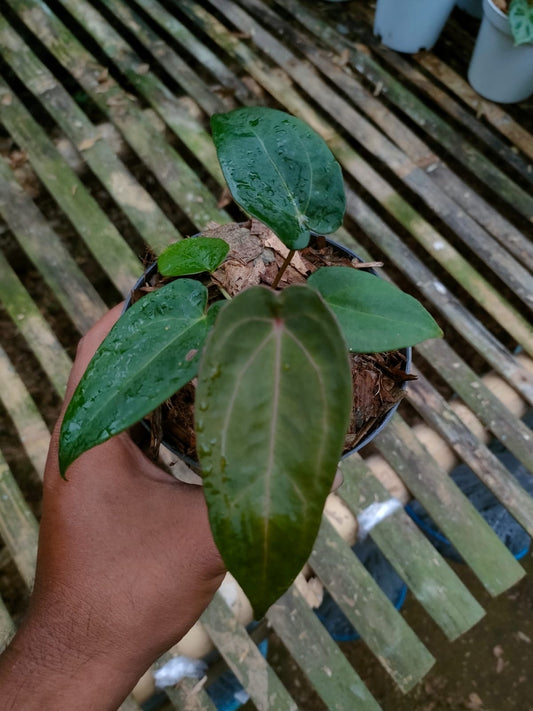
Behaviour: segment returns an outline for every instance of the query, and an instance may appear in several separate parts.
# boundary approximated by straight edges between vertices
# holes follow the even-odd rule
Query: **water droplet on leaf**
[[[209,446],[203,445],[199,444],[201,445],[198,445],[198,454],[200,457],[205,456],[210,456],[212,452],[211,448]]]

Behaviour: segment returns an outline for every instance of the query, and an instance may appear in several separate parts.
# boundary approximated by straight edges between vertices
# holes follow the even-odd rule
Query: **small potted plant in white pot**
[[[382,43],[388,47],[397,51],[407,53],[414,53],[426,49],[431,49],[436,42],[455,4],[455,0],[377,0],[374,22],[374,34],[380,37]]]
[[[533,0],[483,0],[483,18],[468,71],[468,80],[475,91],[485,98],[496,102],[513,103],[527,99],[533,92]]]
[[[324,141],[302,121],[277,110],[255,106],[213,116],[212,125],[218,156],[230,190],[237,203],[255,219],[244,225],[226,225],[169,246],[146,279],[145,294],[124,313],[95,354],[68,407],[61,430],[60,463],[62,474],[80,454],[148,416],[155,431],[170,418],[177,429],[194,413],[193,432],[193,458],[198,457],[213,535],[225,562],[250,599],[257,617],[288,587],[306,561],[319,528],[323,508],[342,453],[352,449],[361,416],[358,395],[365,387],[360,361],[365,354],[402,382],[402,348],[441,334],[439,327],[418,301],[376,276],[355,268],[352,257],[313,233],[331,233],[341,225],[345,204],[341,170]],[[372,396],[377,403],[387,400],[387,393],[374,385]],[[186,453],[186,444],[178,438],[177,448]],[[163,439],[173,436],[163,428]]]

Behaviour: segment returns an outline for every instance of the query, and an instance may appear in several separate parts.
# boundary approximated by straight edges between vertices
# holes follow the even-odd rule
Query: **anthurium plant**
[[[498,0],[495,5],[508,12],[510,29],[516,46],[527,43],[533,43],[533,0]]]
[[[158,259],[159,274],[174,278],[140,299],[123,314],[94,356],[67,409],[61,431],[60,462],[62,474],[81,453],[133,425],[194,379],[197,450],[213,534],[224,561],[249,597],[258,617],[286,590],[307,559],[319,528],[324,503],[334,478],[350,416],[352,400],[350,352],[369,353],[399,349],[442,334],[438,326],[419,302],[377,276],[345,266],[320,267],[304,283],[278,288],[281,275],[297,251],[307,247],[312,233],[330,234],[342,224],[345,202],[341,169],[324,141],[305,122],[272,108],[252,107],[212,116],[212,131],[220,163],[232,196],[244,211],[269,227],[289,251],[271,286],[252,286],[231,297],[221,289],[214,300],[205,279],[223,265],[230,247],[221,239],[200,236],[185,239],[169,247]]]

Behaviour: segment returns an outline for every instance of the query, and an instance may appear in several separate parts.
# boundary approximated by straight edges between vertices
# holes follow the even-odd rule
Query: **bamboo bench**
[[[3,422],[0,457],[0,571],[17,583],[0,591],[0,643],[4,645],[20,617],[33,577],[38,528],[39,490],[49,435],[65,385],[77,339],[109,307],[126,294],[141,272],[146,248],[157,254],[169,243],[214,221],[224,223],[238,216],[233,207],[224,204],[223,183],[208,132],[208,115],[240,105],[269,103],[303,118],[325,137],[344,170],[348,205],[346,223],[336,237],[365,258],[384,259],[386,275],[424,300],[443,326],[446,338],[416,347],[414,359],[418,380],[410,384],[406,403],[378,438],[370,456],[354,455],[343,463],[345,482],[338,494],[355,518],[374,502],[417,498],[491,595],[499,595],[523,577],[523,569],[446,474],[463,460],[524,528],[533,536],[533,501],[486,445],[494,437],[533,472],[532,436],[520,418],[533,402],[533,333],[525,310],[533,304],[531,223],[533,219],[533,125],[524,105],[505,109],[482,100],[465,83],[465,67],[474,37],[457,10],[435,52],[403,57],[375,44],[371,35],[371,12],[363,1],[342,5],[284,0],[52,0],[5,0],[0,11],[0,192],[1,410]],[[424,677],[435,659],[356,558],[327,515],[309,564],[398,686],[406,693]],[[485,614],[474,596],[399,506],[369,534],[408,585],[410,591],[451,641],[469,629]],[[329,709],[342,710],[381,708],[303,598],[302,585],[295,585],[267,614],[268,622]],[[281,711],[297,705],[220,594],[201,618],[205,630],[258,709]],[[188,680],[167,691],[168,703],[175,709],[214,709],[205,691]],[[140,708],[133,695],[122,708]]]

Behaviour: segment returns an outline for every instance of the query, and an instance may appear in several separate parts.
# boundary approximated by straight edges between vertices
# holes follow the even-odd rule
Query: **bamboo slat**
[[[105,304],[96,290],[84,274],[42,214],[16,181],[4,159],[0,156],[0,213],[13,232],[17,240],[55,295],[61,305],[81,332],[85,332],[107,310]]]
[[[15,631],[15,625],[1,597],[0,598],[0,655],[9,642]]]
[[[155,0],[133,0],[135,4],[143,10],[162,28],[172,36],[194,59],[198,64],[202,66],[237,99],[245,104],[257,103],[257,97],[247,86],[206,44],[202,42],[182,23],[172,14],[167,11]],[[168,69],[171,65],[167,63],[167,49],[165,45],[165,50],[158,57],[159,61]],[[140,16],[136,14],[134,19],[135,23],[140,20]],[[103,0],[109,5],[108,0]],[[119,8],[123,6],[121,1]]]
[[[25,451],[39,477],[42,479],[46,460],[50,437],[48,429],[39,411],[18,374],[16,369],[0,345],[0,381],[3,385],[0,389],[0,398],[16,429]]]
[[[497,595],[509,588],[524,576],[524,570],[455,484],[418,441],[412,431],[397,415],[386,429],[374,440],[381,454],[398,473],[412,494],[424,507],[431,517],[456,548],[492,596]]]
[[[10,27],[0,15],[0,52],[20,78],[50,113],[64,133],[83,155],[84,160],[127,216],[143,238],[156,252],[160,252],[170,243],[180,238],[180,234],[146,190],[136,181],[124,165],[116,156],[107,141],[99,137],[95,128],[66,90],[16,33]]]
[[[533,176],[529,167],[529,162],[497,134],[480,121],[479,111],[474,114],[450,96],[449,90],[453,85],[453,76],[458,77],[449,67],[442,78],[451,79],[451,86],[444,82],[448,91],[443,90],[435,83],[427,81],[427,77],[416,67],[417,62],[422,67],[431,68],[430,64],[425,62],[423,58],[415,58],[415,63],[411,63],[389,51],[383,46],[374,47],[375,53],[394,71],[398,73],[419,90],[433,100],[442,112],[458,122],[473,135],[479,139],[502,160],[528,181],[533,181]],[[446,123],[444,118],[433,120],[433,133],[438,136],[441,125]],[[437,76],[438,70],[433,73]]]
[[[323,626],[298,591],[294,584],[268,611],[267,618],[279,637],[307,676],[327,707],[333,711],[379,711],[380,707],[368,691],[361,680]]]
[[[5,82],[0,79],[0,119],[17,142],[26,152],[34,170],[70,220],[111,280],[122,294],[126,295],[142,270],[141,264],[131,249],[89,193],[79,178],[65,162],[51,141]]]
[[[220,651],[227,663],[248,693],[259,711],[295,711],[297,706],[247,633],[245,629],[234,616],[221,595],[217,593],[209,607],[202,615],[201,619],[209,635]]]
[[[476,112],[476,117],[483,118],[499,132],[507,138],[527,156],[533,161],[533,136],[517,123],[502,106],[483,99],[471,88],[469,84],[446,64],[433,55],[423,54],[415,57],[425,69],[430,72],[461,100]]]
[[[0,253],[0,301],[14,323],[31,348],[38,361],[58,394],[62,396],[65,390],[71,366],[71,362],[55,335],[41,314],[21,282],[7,261],[2,253]]]
[[[150,123],[136,104],[134,98],[108,77],[104,85],[100,80],[104,70],[64,26],[50,10],[44,11],[42,4],[33,0],[8,0],[9,5],[19,14],[25,23],[63,65],[67,71],[72,72],[87,93],[99,108],[119,130],[132,148],[152,172],[183,211],[199,229],[210,221],[228,222],[228,215],[217,207],[216,200],[183,158],[179,155]],[[87,28],[93,28],[92,21],[98,26],[98,14],[89,5],[79,5],[79,11],[87,12]],[[138,72],[145,72],[144,63],[136,68]]]
[[[489,131],[479,118],[485,117],[490,125],[521,149],[526,156],[533,157],[530,134],[512,119],[510,115],[502,107],[485,100],[472,89],[469,84],[452,69],[432,53],[423,53],[413,56],[414,66],[386,48],[381,44],[372,49],[396,71],[429,97],[438,105],[440,110],[469,129],[512,166],[530,180],[533,178],[527,168],[527,162],[505,142],[498,139],[497,135]],[[443,84],[447,91],[443,91],[436,83],[428,81],[426,76],[415,68],[417,63]],[[452,21],[449,26],[456,37],[462,34],[467,42],[472,43],[472,38],[466,36],[457,23]],[[362,16],[371,24],[372,18],[367,9],[363,8]],[[463,103],[470,107],[475,113],[468,112],[462,105]],[[462,103],[453,100],[450,94],[455,94]]]
[[[38,531],[38,525],[19,488],[2,453],[0,451],[0,535],[8,550],[26,586],[31,589],[34,577],[36,560]]]
[[[377,658],[401,689],[406,692],[418,682],[432,666],[435,660],[404,620],[329,521],[323,517],[322,525],[310,558],[310,564],[343,612]]]
[[[141,707],[139,705],[132,696],[129,696],[121,705],[117,711],[141,711]]]
[[[417,351],[421,353],[433,366],[443,373],[456,392],[485,425],[516,457],[529,470],[533,469],[533,449],[531,445],[532,439],[531,430],[517,418],[486,388],[473,371],[445,341],[439,342],[438,348],[433,340],[417,346]]]
[[[413,523],[402,507],[369,530],[371,537],[422,605],[450,639],[455,639],[478,622],[485,613],[460,580]],[[338,492],[356,516],[373,504],[388,501],[391,495],[371,473],[359,456],[355,455],[342,461],[340,467],[344,476],[344,481]]]
[[[531,136],[503,110],[479,99],[444,61],[429,53],[406,59],[373,44],[357,45],[341,34],[327,9],[297,0],[53,0],[6,0],[4,15],[0,14],[0,53],[10,69],[0,81],[0,122],[29,161],[49,194],[86,243],[95,260],[124,295],[142,269],[137,256],[115,225],[127,218],[135,234],[157,253],[181,235],[173,223],[173,209],[184,232],[231,219],[217,203],[224,183],[209,133],[208,115],[241,105],[274,104],[306,120],[325,138],[346,173],[347,225],[337,238],[365,258],[385,258],[429,304],[453,344],[453,329],[484,359],[476,374],[446,341],[429,341],[415,350],[415,361],[422,357],[458,397],[447,404],[426,375],[411,384],[406,397],[425,422],[410,429],[398,415],[376,441],[377,449],[403,480],[401,496],[411,490],[492,595],[500,594],[524,575],[520,566],[421,443],[423,432],[434,427],[451,454],[463,460],[528,532],[533,535],[533,501],[481,439],[492,433],[533,472],[531,433],[480,380],[486,363],[528,403],[533,405],[533,375],[512,351],[517,344],[533,356],[533,331],[523,308],[533,304],[533,246],[523,227],[533,214]],[[18,184],[7,160],[0,155],[0,215],[53,297],[52,308],[35,296],[31,281],[19,280],[8,260],[0,254],[0,302],[55,389],[62,395],[71,363],[47,319],[59,305],[81,333],[107,308],[104,301],[80,270],[63,239]],[[433,657],[325,518],[311,558],[312,566],[354,627],[403,691],[411,689],[434,663]],[[368,533],[430,616],[452,640],[474,625],[484,613],[478,602],[400,507]],[[295,586],[268,611],[268,621],[329,710],[380,708]],[[220,595],[202,617],[204,626],[258,709],[296,709],[296,704]],[[0,340],[0,399],[29,461],[41,476],[49,438],[47,427],[24,382],[24,366],[9,359]],[[0,535],[6,544],[3,561],[12,557],[28,587],[34,572],[37,525],[8,466],[7,452],[0,456]],[[342,463],[346,483],[338,492],[355,515],[391,496],[357,454]],[[91,197],[83,169],[78,176],[68,168],[48,136],[59,133],[71,141],[82,160],[116,204],[108,216]],[[172,706],[183,711],[215,711],[201,681],[187,680],[165,691]],[[112,122],[123,140],[120,160],[93,117]],[[46,132],[26,108],[37,101],[55,125]],[[13,630],[13,621],[0,599],[0,641]],[[353,11],[368,31],[372,9],[355,3]],[[467,405],[480,422],[467,426],[455,412],[462,413]],[[141,162],[149,176],[136,179],[126,165]],[[130,696],[120,709],[140,708]],[[87,95],[86,103],[76,94],[75,81]],[[380,254],[369,254],[368,238]],[[461,28],[464,46],[472,40]],[[446,32],[457,29],[453,18]]]
[[[495,337],[478,319],[472,316],[461,302],[401,240],[385,222],[358,196],[352,190],[347,190],[347,204],[349,214],[396,266],[414,282],[424,295],[446,318],[449,322],[487,361],[499,373],[526,399],[533,405],[533,380],[531,374],[525,368]]]
[[[383,156],[385,162],[392,166],[398,163],[397,175],[405,178],[408,185],[428,202],[435,212],[479,256],[508,284],[514,284],[526,304],[533,307],[533,277],[474,220],[452,199],[447,190],[440,190],[441,186],[451,187],[454,197],[471,196],[467,186],[427,146],[375,97],[351,74],[334,62],[326,53],[316,49],[309,38],[295,30],[290,23],[283,21],[260,0],[241,0],[246,7],[251,9],[266,23],[302,52],[306,58],[353,101],[358,110],[367,114],[388,138],[396,144],[412,162],[412,166],[395,155],[394,148],[360,114],[356,114],[345,101],[338,101],[333,109],[336,119],[364,145],[372,145],[374,154]],[[278,59],[279,43],[267,38],[261,44],[261,38],[257,38],[257,24],[253,22],[254,36],[262,48]],[[486,203],[482,207],[478,198],[478,213],[488,213],[487,218],[498,214]],[[531,246],[516,229],[514,236],[516,240]],[[294,65],[295,57],[288,57],[286,61]],[[470,197],[464,201],[468,206],[473,202]],[[331,97],[325,98],[325,103],[331,105]],[[311,82],[307,90],[314,93]],[[376,151],[376,144],[380,144],[380,151]],[[325,92],[321,89],[318,93],[322,96]]]
[[[490,188],[528,219],[532,216],[533,199],[531,195],[517,185],[468,142],[464,140],[422,102],[408,91],[373,59],[368,53],[356,50],[354,46],[344,40],[337,41],[336,52],[340,46],[349,50],[349,64],[357,71],[362,74],[383,94],[412,120],[423,128],[430,130],[433,125],[438,127],[435,137],[453,156]],[[290,0],[282,5],[304,24],[312,24],[323,41],[333,41],[336,34],[325,23],[319,24],[319,19],[314,13],[310,13],[296,0]],[[363,6],[361,12],[366,12]]]
[[[190,0],[183,0],[179,7],[236,60],[242,63],[244,68],[281,103],[290,111],[310,123],[325,139],[347,173],[353,177],[381,203],[430,253],[469,293],[480,304],[529,351],[533,346],[530,324],[502,298],[501,294],[470,266],[467,260],[460,255],[431,224],[427,221],[404,199],[334,131],[333,127],[322,119],[308,102],[304,101],[293,89],[290,77],[279,71],[267,71],[263,62],[216,19]],[[240,19],[241,15],[235,7],[224,4],[217,9],[227,8]],[[351,207],[348,202],[348,215]],[[255,24],[252,29],[257,30]]]
[[[217,96],[184,59],[170,49],[154,31],[129,7],[120,1],[112,0],[104,0],[104,4],[113,15],[119,19],[130,31],[134,32],[137,40],[141,42],[152,52],[159,63],[164,64],[165,68],[173,78],[189,96],[193,97],[208,115],[227,109],[221,97]],[[141,94],[145,94],[145,77],[148,73],[141,75],[130,70],[139,60],[121,37],[108,26],[100,20],[95,27],[101,46],[109,52],[111,57],[111,49],[115,60]],[[163,83],[150,76],[150,90],[154,89],[161,93],[161,97],[171,98]]]
[[[216,711],[216,707],[206,692],[202,687],[198,688],[198,681],[185,678],[181,681],[179,685],[174,688],[166,688],[165,692],[175,708],[179,711]]]
[[[408,394],[409,400],[424,418],[426,422],[442,435],[460,457],[477,475],[503,505],[529,533],[533,536],[533,500],[501,462],[468,428],[445,401],[415,367],[413,373],[418,375],[418,380],[410,383]]]
[[[211,700],[204,688],[207,676],[200,680],[184,677],[180,682],[175,685],[165,687],[164,690],[173,708],[179,711],[216,711],[216,707]],[[156,671],[170,661],[174,656],[169,652],[165,652],[156,662],[152,667],[152,671]]]
[[[142,97],[148,101],[178,138],[199,158],[207,171],[221,185],[225,184],[217,159],[213,143],[206,131],[204,125],[190,115],[156,75],[148,69],[141,72],[132,71],[132,67],[144,66],[141,59],[101,16],[96,14],[93,8],[77,3],[75,7],[79,15],[80,21],[92,18],[91,29],[93,35],[110,59],[120,68]],[[133,14],[131,10],[120,2],[114,0],[109,5],[109,9],[125,23],[127,27],[136,33],[138,39],[144,40],[147,49],[154,55],[154,59],[172,76],[180,81],[182,77],[180,70],[183,61],[176,52],[171,51],[143,22],[141,18]],[[205,102],[206,86],[200,79],[199,84],[187,82],[190,96],[199,104],[198,111]],[[209,112],[228,110],[223,101],[214,94],[210,94],[211,98],[208,103]],[[212,201],[212,196],[202,187],[198,196]],[[221,215],[212,214],[209,218],[220,221]]]

